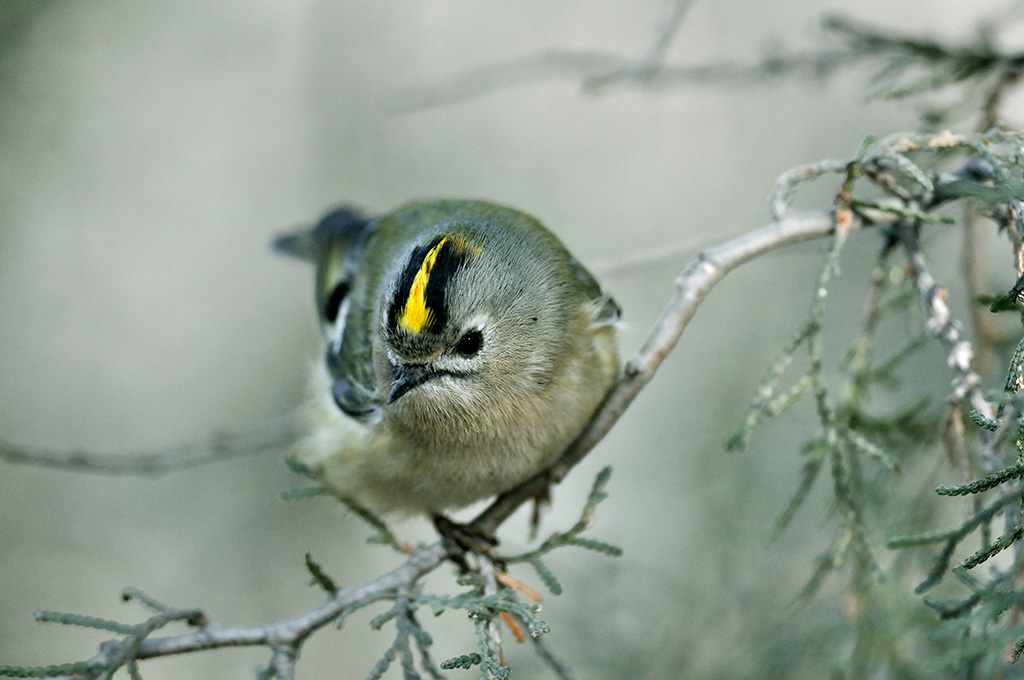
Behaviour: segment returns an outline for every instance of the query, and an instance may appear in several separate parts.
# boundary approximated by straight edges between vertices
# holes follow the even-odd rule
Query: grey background
[[[411,198],[434,195],[487,197],[539,215],[588,265],[666,245],[713,243],[767,222],[766,198],[776,175],[794,164],[852,153],[862,137],[915,127],[915,107],[906,103],[864,102],[864,73],[844,73],[828,84],[795,80],[650,92],[627,87],[588,97],[570,77],[513,87],[465,102],[402,115],[393,111],[402,94],[463,71],[555,47],[641,56],[669,5],[659,0],[496,3],[462,0],[388,0],[372,3],[283,0],[147,3],[98,1],[8,4],[0,58],[0,428],[5,439],[32,445],[116,452],[148,449],[258,425],[301,404],[307,367],[318,351],[308,269],[269,253],[274,233],[307,222],[341,200],[383,211]],[[774,543],[764,539],[795,484],[801,426],[812,422],[809,406],[758,436],[750,454],[727,454],[723,448],[768,361],[790,337],[807,306],[822,247],[812,243],[747,266],[715,291],[654,382],[603,444],[559,489],[546,526],[569,526],[598,468],[614,465],[610,493],[592,533],[626,549],[619,561],[569,548],[551,562],[566,591],[545,603],[551,644],[584,678],[763,677],[774,667],[793,677],[816,677],[841,650],[806,644],[843,626],[843,608],[830,590],[802,612],[787,610],[828,540],[821,489],[790,532]],[[51,663],[88,657],[102,638],[99,633],[33,623],[34,609],[54,609],[135,621],[143,612],[119,602],[120,587],[132,584],[175,606],[199,605],[223,624],[261,623],[293,615],[319,602],[301,564],[308,549],[342,585],[357,585],[399,562],[398,556],[363,543],[366,529],[326,499],[283,504],[278,492],[303,483],[286,470],[277,452],[153,478],[106,478],[8,465],[0,468],[0,663]],[[669,53],[674,63],[755,59],[773,45],[796,48],[829,43],[817,25],[826,9],[928,35],[967,38],[976,18],[1009,6],[998,2],[752,0],[695,3]],[[341,633],[321,631],[304,650],[299,677],[364,677],[392,637],[364,625],[373,612],[353,618]],[[671,292],[679,262],[603,278],[627,312],[622,353],[632,353]],[[144,664],[146,678],[247,678],[267,657],[263,650],[228,650]],[[472,650],[472,627],[453,612],[434,626],[437,660]],[[838,358],[861,306],[862,278],[835,299]],[[544,677],[528,649],[510,647],[518,677]],[[873,254],[877,241],[867,236],[851,245],[849,271]],[[526,520],[519,516],[505,527],[509,548],[524,543]],[[397,527],[408,540],[430,540],[426,523],[411,521]],[[807,207],[827,206],[829,186],[808,191]],[[955,251],[956,238],[946,234],[932,243]],[[448,569],[431,582],[450,591]],[[517,573],[540,587],[529,569]]]

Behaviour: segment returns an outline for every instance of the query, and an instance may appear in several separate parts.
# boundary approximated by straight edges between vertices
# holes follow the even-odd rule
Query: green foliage
[[[981,479],[962,485],[940,485],[934,490],[937,494],[945,496],[961,496],[980,493],[990,490],[1024,475],[1024,466],[1016,465],[991,474]],[[980,424],[972,417],[974,422],[984,429],[994,431],[998,429],[998,424],[994,421],[986,420]]]
[[[945,289],[932,278],[921,244],[921,230],[951,221],[935,211],[953,201],[969,201],[1019,248],[1024,227],[1020,200],[1024,195],[1020,134],[995,128],[985,133],[963,135],[903,136],[865,142],[851,161],[820,163],[781,177],[771,201],[777,215],[784,215],[798,184],[830,172],[843,176],[835,197],[835,231],[814,287],[808,318],[768,368],[740,426],[727,444],[731,450],[747,450],[756,429],[809,396],[819,423],[800,451],[803,463],[795,491],[775,523],[776,534],[788,527],[826,470],[831,480],[833,540],[819,557],[798,601],[810,600],[830,575],[848,572],[847,596],[861,603],[851,621],[854,633],[851,677],[864,677],[898,664],[902,632],[896,628],[880,635],[878,620],[888,620],[883,599],[875,596],[887,574],[905,570],[878,554],[883,525],[899,472],[941,440],[950,459],[963,470],[987,466],[986,474],[965,484],[938,486],[938,496],[970,498],[970,516],[953,529],[923,531],[885,541],[889,549],[940,546],[914,592],[924,595],[953,573],[958,583],[969,585],[969,595],[944,601],[926,594],[924,601],[945,620],[931,642],[960,638],[935,658],[967,677],[986,677],[1021,633],[1017,614],[1007,615],[1009,608],[1024,613],[1024,604],[1012,583],[1019,570],[1024,523],[1010,515],[1021,506],[1020,478],[1024,477],[1024,437],[1016,394],[1024,385],[1024,340],[1010,362],[1002,398],[990,402],[970,364],[970,346],[946,302]],[[880,254],[872,272],[860,330],[839,368],[844,385],[839,390],[831,386],[825,336],[827,304],[854,221],[882,225]],[[946,354],[951,386],[945,417],[929,412],[930,397],[916,394],[903,406],[893,406],[891,396],[902,396],[900,372],[910,359],[929,343],[937,343]],[[893,335],[893,326],[907,327],[908,320],[914,328],[895,352],[879,358],[879,334]],[[997,564],[986,578],[968,577],[969,571],[1010,551],[1012,565]],[[971,554],[956,558],[963,542],[977,535],[982,545]],[[1003,297],[1020,308],[1019,278]],[[993,540],[991,524],[1004,517],[1007,527]],[[998,465],[1006,448],[1014,450],[1015,463]],[[964,416],[979,429],[974,437],[964,431]],[[881,392],[891,395],[881,410],[875,405]],[[979,494],[998,493],[987,503],[980,502]],[[866,613],[869,600],[879,609],[871,617]]]
[[[994,38],[995,25],[981,27],[975,39],[961,44],[952,44],[929,37],[899,33],[836,16],[826,19],[825,27],[846,42],[847,53],[850,57],[875,58],[883,63],[874,76],[872,97],[891,99],[926,96],[941,92],[948,95],[942,104],[932,103],[922,111],[925,122],[933,126],[949,124],[951,120],[975,113],[980,108],[985,119],[994,122],[1003,93],[1019,79],[1024,69],[1024,53],[1002,50]]]
[[[441,670],[462,669],[469,670],[472,666],[481,664],[482,658],[477,652],[448,659],[440,664]]]
[[[962,571],[976,567],[1019,541],[1024,534],[1024,525],[1016,525],[1012,530],[1002,535],[998,539],[987,546],[977,551],[972,555],[953,568],[958,571]]]
[[[599,540],[581,537],[582,533],[592,526],[595,521],[595,513],[597,505],[608,496],[605,490],[611,474],[611,467],[605,467],[599,472],[592,487],[578,521],[567,531],[553,533],[534,550],[514,556],[505,556],[501,558],[502,562],[509,564],[524,562],[531,565],[550,592],[555,595],[561,594],[562,588],[558,580],[542,560],[543,556],[558,548],[565,546],[575,546],[594,551],[613,557],[621,556],[622,550],[618,547]]]
[[[115,633],[123,637],[105,643],[102,653],[90,660],[54,665],[30,667],[14,666],[0,666],[0,677],[41,678],[58,676],[109,677],[120,668],[125,668],[132,680],[141,680],[136,656],[140,645],[153,633],[175,622],[183,622],[196,628],[205,625],[205,618],[202,612],[196,609],[176,609],[163,604],[134,588],[126,588],[122,593],[122,598],[125,602],[134,600],[157,613],[140,624],[129,624],[75,614],[45,611],[36,612],[35,617],[38,621],[85,627]]]
[[[312,577],[311,585],[318,585],[330,596],[335,596],[338,592],[338,587],[332,578],[326,574],[321,565],[314,560],[308,551],[305,555],[305,564]]]
[[[496,658],[489,637],[488,627],[497,613],[507,615],[524,628],[531,638],[535,639],[550,631],[548,625],[537,616],[540,604],[521,602],[515,589],[506,587],[490,594],[486,593],[488,582],[478,573],[468,573],[459,578],[462,584],[471,586],[470,590],[454,597],[420,596],[419,601],[432,607],[436,616],[448,609],[465,609],[475,625],[478,651],[449,659],[441,664],[441,669],[466,668],[479,664],[485,680],[502,680],[508,676],[509,668]],[[606,488],[611,475],[611,467],[604,467],[596,477],[577,522],[566,531],[552,533],[534,550],[517,555],[495,557],[495,563],[500,566],[518,563],[530,564],[552,594],[559,595],[562,591],[560,583],[541,558],[559,547],[575,546],[613,556],[622,555],[621,549],[602,541],[580,535],[594,525],[596,508],[607,496]],[[561,672],[554,658],[545,652],[542,656]]]
[[[978,508],[968,519],[955,529],[891,538],[887,544],[890,549],[900,549],[927,545],[934,543],[944,544],[940,553],[934,558],[932,567],[925,578],[914,590],[919,594],[925,592],[938,583],[949,570],[952,555],[960,543],[976,531],[985,527],[1010,504],[1018,500],[1011,496],[1001,496],[986,506]]]
[[[368,680],[379,680],[388,669],[395,658],[399,658],[403,671],[403,676],[408,680],[421,680],[422,678],[416,667],[416,653],[420,658],[420,666],[429,678],[438,679],[442,677],[438,669],[432,660],[429,651],[433,641],[430,635],[419,623],[416,617],[415,594],[403,593],[395,598],[393,606],[387,611],[371,620],[371,628],[378,630],[388,623],[394,621],[396,632],[394,640],[368,676]]]
[[[964,677],[979,678],[999,677],[1001,672],[1006,672],[1005,664],[1008,650],[1012,664],[1017,662],[1020,650],[1024,647],[1024,622],[1011,613],[1024,605],[1024,591],[1014,587],[1007,579],[998,578],[984,584],[965,574],[959,574],[959,581],[972,593],[964,600],[942,601],[926,598],[926,603],[938,613],[942,621],[932,632],[932,636],[943,651],[938,658],[939,667]]]

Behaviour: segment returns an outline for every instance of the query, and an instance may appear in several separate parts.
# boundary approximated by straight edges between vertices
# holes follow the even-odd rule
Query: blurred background
[[[0,18],[0,437],[25,445],[116,453],[146,450],[254,427],[294,410],[303,401],[306,369],[319,352],[309,268],[269,252],[274,234],[309,222],[340,201],[378,212],[423,196],[483,197],[516,206],[541,218],[603,281],[626,310],[623,356],[634,351],[673,290],[674,279],[690,256],[629,272],[608,267],[619,257],[669,246],[695,250],[768,222],[767,196],[777,175],[797,163],[852,155],[863,136],[916,128],[918,112],[911,103],[868,101],[865,71],[843,71],[827,81],[800,79],[649,89],[627,86],[586,93],[572,75],[537,79],[424,109],[411,106],[433,85],[469,71],[557,48],[641,58],[672,8],[666,0],[483,3],[465,0],[382,0],[372,3],[278,0],[157,3],[5,0]],[[545,527],[569,527],[600,467],[614,466],[609,499],[600,506],[593,534],[626,550],[620,560],[567,548],[549,560],[566,592],[547,598],[548,644],[584,678],[709,678],[822,677],[844,650],[810,643],[844,627],[843,603],[828,589],[802,610],[791,607],[830,536],[821,495],[776,542],[767,538],[796,483],[802,426],[814,423],[809,407],[758,434],[749,453],[727,453],[724,448],[765,368],[804,317],[823,248],[821,243],[791,248],[746,267],[715,290],[659,374],[614,431],[557,491]],[[367,528],[326,498],[284,503],[279,492],[305,483],[284,468],[284,452],[269,452],[156,477],[109,477],[0,465],[0,664],[47,664],[86,658],[95,652],[102,633],[34,623],[32,611],[51,609],[135,622],[146,615],[117,596],[129,584],[175,606],[199,606],[221,624],[258,624],[298,614],[321,601],[302,564],[308,550],[341,585],[357,585],[400,563],[399,555],[364,543]],[[978,21],[1010,7],[1005,1],[696,0],[666,56],[670,63],[754,62],[767,52],[829,46],[820,18],[831,11],[913,33],[968,40]],[[349,620],[343,632],[321,631],[304,649],[298,677],[365,677],[393,637],[367,628],[373,609]],[[144,663],[145,678],[250,678],[268,655],[260,650],[226,650]],[[455,611],[433,626],[437,660],[473,651],[472,627]],[[863,275],[836,293],[838,336],[857,322],[864,286]],[[516,677],[550,677],[528,648],[508,645]],[[848,271],[875,255],[878,240],[867,234],[850,245]],[[521,514],[501,534],[510,551],[525,544],[528,520]],[[433,539],[426,522],[407,521],[396,528],[410,542]],[[830,185],[797,204],[827,208]],[[430,580],[439,591],[456,589],[445,567]],[[541,588],[528,567],[513,573]],[[947,377],[923,375],[942,390]]]

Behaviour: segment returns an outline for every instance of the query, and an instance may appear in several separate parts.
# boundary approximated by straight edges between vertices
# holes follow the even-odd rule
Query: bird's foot
[[[466,555],[472,553],[488,556],[492,556],[493,548],[498,545],[498,541],[491,533],[472,524],[464,524],[455,522],[439,514],[432,517],[433,522],[442,539],[443,544],[449,557],[460,569],[464,573],[469,572],[470,568],[466,560]]]

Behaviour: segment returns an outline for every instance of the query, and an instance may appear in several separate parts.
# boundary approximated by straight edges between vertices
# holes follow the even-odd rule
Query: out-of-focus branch
[[[609,73],[594,79],[590,85],[595,88],[609,85],[620,79],[647,80],[657,73],[662,67],[664,57],[673,39],[678,33],[688,9],[693,4],[693,0],[672,0],[672,6],[669,15],[656,32],[653,40],[646,53],[630,67],[621,71]]]
[[[752,63],[725,61],[704,64],[684,65],[661,64],[656,68],[639,69],[636,59],[597,51],[571,51],[552,49],[498,63],[405,91],[394,97],[392,107],[395,113],[404,114],[451,105],[515,87],[555,80],[578,81],[586,93],[597,93],[614,86],[634,85],[649,90],[706,84],[727,85],[746,85],[763,84],[775,77],[786,75],[826,77],[841,67],[861,58],[840,50],[821,50],[787,54],[769,54]]]
[[[394,98],[393,108],[396,113],[408,113],[457,103],[522,85],[554,80],[576,80],[586,93],[600,93],[612,87],[637,87],[648,91],[694,85],[762,85],[780,77],[826,78],[841,69],[868,62],[879,62],[874,80],[878,97],[902,97],[964,84],[982,85],[981,95],[969,97],[972,113],[980,100],[982,118],[990,123],[999,120],[999,108],[1008,89],[1018,84],[1024,72],[1024,51],[1002,50],[989,40],[952,43],[894,31],[839,16],[826,16],[823,27],[839,38],[839,45],[803,51],[766,52],[761,58],[747,63],[724,60],[699,64],[664,64],[665,50],[680,26],[689,2],[677,0],[667,21],[656,32],[651,46],[641,58],[626,57],[599,50],[575,51],[552,49],[512,59],[407,90]]]
[[[675,267],[680,260],[700,247],[704,241],[693,238],[666,244],[647,250],[626,253],[593,263],[588,268],[596,276],[601,279],[636,273],[650,272],[654,268],[670,266]]]
[[[285,416],[253,430],[229,433],[216,433],[204,441],[149,451],[136,451],[115,454],[81,450],[63,450],[14,444],[0,439],[0,460],[10,463],[23,464],[82,472],[115,475],[159,475],[208,463],[273,450],[281,451],[293,441],[297,433],[298,419],[293,416]]]
[[[917,85],[929,88],[957,83],[980,76],[995,74],[1003,87],[1013,82],[1024,67],[1024,53],[1002,51],[987,39],[961,44],[951,44],[929,38],[891,31],[846,17],[832,16],[825,19],[824,26],[847,40],[850,51],[885,56],[891,60],[889,70],[894,71],[914,65],[926,65],[935,69],[927,80],[919,81]],[[889,93],[896,96],[913,93],[915,86]]]

